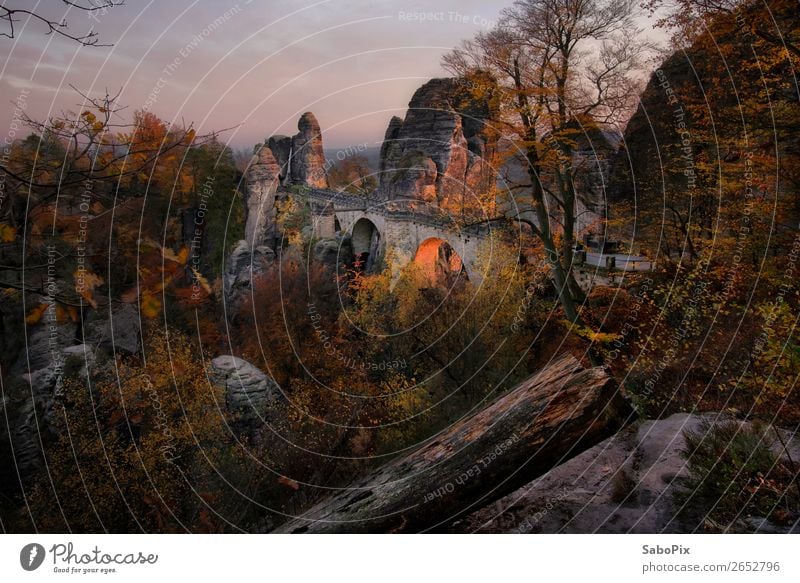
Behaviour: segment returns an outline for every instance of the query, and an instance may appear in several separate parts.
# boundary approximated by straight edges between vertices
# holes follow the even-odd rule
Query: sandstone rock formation
[[[280,183],[280,168],[270,148],[262,144],[252,158],[248,167],[245,178],[245,194],[246,214],[245,237],[247,242],[252,246],[257,246],[267,243],[272,243],[277,235],[276,214],[275,200],[278,187]]]
[[[313,251],[314,259],[319,262],[334,270],[339,266],[352,264],[354,257],[352,241],[350,237],[341,236],[334,238],[324,238],[319,240],[315,245]]]
[[[20,374],[24,372],[33,371],[45,368],[51,365],[54,357],[63,349],[75,343],[77,326],[71,322],[62,323],[52,322],[53,329],[50,329],[51,321],[47,311],[43,319],[46,324],[27,327],[28,339],[26,348],[21,351],[16,361],[10,370],[11,374]],[[33,296],[38,299],[30,300],[30,305],[36,305],[36,303],[51,304],[50,310],[54,310],[52,302],[43,296]]]
[[[701,431],[704,419],[715,420],[725,417],[719,414],[694,415],[679,413],[662,420],[649,420],[627,428],[570,460],[504,498],[475,512],[452,527],[454,532],[511,533],[655,533],[688,532],[703,526],[684,516],[676,516],[672,495],[681,477],[687,475],[686,462],[680,454],[685,445],[683,431]],[[789,433],[784,439],[794,460],[800,453],[800,442]],[[751,529],[768,533],[775,525],[765,524],[763,519]]]
[[[211,362],[210,378],[211,382],[223,388],[225,392],[226,405],[229,411],[237,415],[238,419],[249,424],[256,425],[270,418],[271,409],[283,398],[280,388],[271,378],[251,364],[240,358],[229,355],[215,357]]]
[[[101,309],[94,310],[87,316],[83,329],[83,339],[87,344],[104,347],[117,353],[133,354],[139,352],[141,336],[141,321],[139,312],[136,305],[115,302]]]
[[[223,281],[223,289],[226,301],[230,307],[235,307],[240,302],[251,287],[254,279],[265,272],[274,261],[275,254],[269,247],[262,245],[253,247],[246,240],[238,241],[236,246],[227,260]]]
[[[56,416],[61,414],[55,406],[57,396],[62,390],[65,375],[68,369],[75,372],[86,381],[96,364],[95,347],[82,344],[66,346],[53,346],[47,354],[47,361],[34,360],[40,368],[34,368],[16,378],[9,377],[10,382],[0,403],[0,416],[9,424],[0,431],[0,451],[12,452],[13,471],[17,474],[22,485],[30,481],[43,466],[42,442],[55,434]]]
[[[582,127],[579,135],[575,140],[575,145],[572,154],[572,164],[576,172],[576,222],[575,229],[578,234],[590,232],[597,234],[603,240],[605,232],[604,226],[607,215],[609,192],[608,186],[611,168],[621,138],[618,134],[596,128]]]
[[[399,199],[421,200],[442,205],[447,202],[470,196],[471,191],[488,187],[493,179],[486,165],[494,154],[495,142],[485,124],[491,113],[485,103],[480,104],[471,98],[460,79],[433,79],[418,89],[412,98],[405,119],[393,118],[388,127],[381,150],[380,185],[381,194],[390,200]]]
[[[715,237],[720,224],[749,220],[749,215],[741,215],[743,191],[738,186],[729,190],[727,184],[740,182],[743,168],[758,168],[760,156],[765,176],[776,169],[797,167],[800,156],[800,136],[795,124],[776,121],[775,112],[780,110],[782,120],[798,119],[800,109],[793,81],[784,85],[777,79],[790,70],[788,61],[777,66],[783,72],[771,80],[769,107],[761,107],[766,82],[754,60],[754,49],[747,43],[741,43],[740,30],[732,29],[699,36],[691,46],[682,48],[665,59],[651,76],[639,99],[637,110],[626,125],[623,143],[613,164],[610,192],[619,217],[625,219],[629,230],[634,226],[638,232],[625,234],[658,239],[659,252],[675,257],[693,253],[691,240]],[[768,197],[774,206],[770,212],[783,218],[759,227],[770,231],[770,247],[778,256],[786,252],[782,242],[792,240],[800,217],[796,180],[779,180],[773,183],[765,179],[752,183],[753,201]],[[748,22],[759,8],[743,3],[739,21]],[[791,15],[775,13],[777,28],[798,17],[796,5]],[[726,52],[726,73],[721,81],[719,51]],[[769,128],[764,135],[754,138],[753,128]],[[704,197],[704,193],[718,188],[716,196]],[[662,211],[667,212],[662,225]]]
[[[321,131],[319,124],[312,112],[305,112],[298,121],[298,133],[292,137],[278,135],[270,137],[265,143],[258,146],[248,166],[245,176],[245,193],[246,215],[245,240],[253,247],[264,245],[274,246],[279,234],[276,221],[277,215],[275,204],[280,186],[301,185],[322,189],[328,188],[328,183]]]
[[[272,152],[280,168],[280,181],[282,185],[286,185],[290,180],[290,163],[292,152],[292,138],[288,136],[277,135],[270,137],[267,141],[267,146]]]
[[[323,148],[322,136],[319,124],[313,113],[305,112],[298,122],[299,133],[292,138],[292,151],[290,164],[292,184],[301,184],[320,189],[328,188],[328,182],[325,170],[325,159]]]

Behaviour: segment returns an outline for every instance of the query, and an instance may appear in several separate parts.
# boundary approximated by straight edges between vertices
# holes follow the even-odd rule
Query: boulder
[[[54,305],[50,306],[41,318],[40,322],[27,326],[28,338],[27,346],[19,355],[11,371],[16,373],[30,372],[49,367],[54,359],[62,349],[75,343],[77,329],[77,325],[71,322],[58,323],[55,318]],[[46,303],[45,299],[40,303]]]
[[[23,484],[28,483],[43,467],[42,440],[55,434],[60,420],[55,418],[62,414],[58,407],[54,406],[61,393],[65,375],[77,370],[77,376],[87,381],[95,366],[96,360],[93,346],[82,344],[62,348],[53,356],[46,366],[21,375],[20,380],[13,383],[11,389],[4,395],[0,414],[10,422],[6,436],[9,445],[0,444],[11,448],[16,469]]]
[[[313,251],[314,259],[333,269],[335,269],[342,264],[349,265],[353,263],[353,249],[350,237],[339,237],[333,238],[320,239],[315,245]]]
[[[211,367],[209,375],[211,382],[223,389],[225,393],[225,400],[228,410],[236,415],[239,420],[252,424],[263,422],[268,422],[275,407],[282,400],[283,395],[280,388],[275,381],[247,361],[231,355],[224,355],[214,358],[211,362]]]
[[[703,426],[704,417],[720,419],[718,414],[698,415],[680,413],[661,420],[650,420],[629,427],[551,470],[546,474],[491,505],[484,507],[451,528],[455,532],[514,533],[666,533],[690,532],[702,527],[696,520],[677,515],[672,494],[679,485],[679,478],[687,475],[687,466],[681,452],[685,445],[683,431],[699,431]],[[789,448],[794,458],[799,445],[795,442]],[[761,525],[768,532],[774,525]]]
[[[247,240],[240,240],[227,260],[223,281],[224,294],[227,302],[235,304],[247,290],[251,289],[253,280],[265,272],[273,264],[275,257],[275,252],[267,246],[262,245],[253,247]]]
[[[83,331],[83,339],[84,343],[109,349],[118,353],[136,354],[140,351],[141,341],[141,320],[136,305],[116,302],[101,309],[94,310],[87,316]]]
[[[62,352],[65,359],[65,363],[77,365],[78,367],[77,373],[80,378],[84,380],[88,380],[92,371],[97,363],[95,351],[93,346],[86,344],[79,344],[65,348]]]
[[[10,424],[7,436],[13,456],[14,469],[8,467],[8,471],[13,471],[17,473],[21,484],[29,483],[42,466],[42,456],[40,436],[41,432],[41,424],[38,420],[36,400],[29,398],[21,403],[13,412],[13,419]]]

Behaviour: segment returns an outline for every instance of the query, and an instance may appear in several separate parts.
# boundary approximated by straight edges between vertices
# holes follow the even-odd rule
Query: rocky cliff
[[[316,117],[310,112],[305,112],[298,122],[299,133],[292,138],[292,151],[290,165],[291,183],[310,186],[314,188],[328,188],[328,182],[326,172],[321,129]]]
[[[265,148],[271,153],[279,169],[274,174],[278,179],[278,184],[283,186],[298,185],[304,185],[320,189],[328,188],[326,161],[323,149],[322,133],[318,121],[312,112],[305,112],[298,121],[298,133],[293,136],[275,135],[267,139],[258,149]]]
[[[390,200],[404,199],[418,200],[441,205],[449,201],[455,201],[490,184],[494,178],[488,166],[495,149],[495,141],[486,122],[492,116],[487,104],[478,102],[471,97],[464,82],[459,79],[432,79],[417,90],[411,100],[404,120],[394,116],[388,127],[381,150],[380,171],[380,194]]]
[[[298,133],[292,137],[277,135],[271,137],[262,144],[258,145],[245,174],[245,190],[246,216],[245,239],[251,247],[274,244],[274,240],[278,235],[276,221],[276,209],[275,204],[279,186],[300,185],[323,189],[328,187],[325,156],[323,150],[322,134],[317,120],[313,113],[305,112],[298,121]]]
[[[257,246],[273,240],[277,235],[275,199],[280,181],[280,167],[269,147],[262,145],[258,149],[250,161],[245,177],[245,195],[246,213],[245,236],[246,240],[250,246]]]

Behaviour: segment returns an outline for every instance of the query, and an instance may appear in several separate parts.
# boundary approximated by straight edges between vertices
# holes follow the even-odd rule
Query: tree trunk
[[[445,527],[458,517],[496,500],[615,433],[631,418],[631,411],[607,372],[601,368],[584,369],[574,357],[566,354],[480,412],[458,422],[412,453],[392,461],[277,529],[285,533],[378,533],[427,531]]]

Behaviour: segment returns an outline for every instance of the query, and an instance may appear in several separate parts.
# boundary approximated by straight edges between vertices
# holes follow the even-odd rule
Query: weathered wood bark
[[[509,493],[618,431],[630,417],[630,410],[610,376],[601,368],[584,369],[573,356],[566,355],[521,384],[482,411],[453,425],[427,444],[404,457],[392,461],[280,527],[277,532],[298,533],[370,532],[375,533],[426,531],[445,526],[464,513],[480,507]]]

